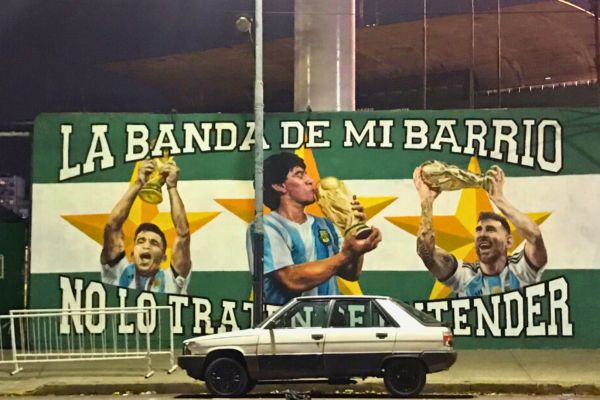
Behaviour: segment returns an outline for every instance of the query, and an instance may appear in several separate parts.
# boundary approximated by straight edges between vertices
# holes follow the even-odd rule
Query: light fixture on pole
[[[251,42],[253,42],[252,31],[253,19],[248,15],[243,14],[245,15],[240,15],[236,18],[235,23],[236,29],[240,32],[249,34]]]

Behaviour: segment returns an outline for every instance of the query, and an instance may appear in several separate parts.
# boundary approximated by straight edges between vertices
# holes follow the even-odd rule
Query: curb
[[[211,397],[202,383],[152,383],[111,384],[47,384],[26,392],[14,393],[0,393],[0,396],[13,396],[24,395],[37,396],[60,395],[105,395],[129,393],[139,394],[144,393],[167,394],[177,393],[187,395],[195,395]],[[581,384],[566,386],[555,384],[499,384],[477,383],[451,383],[447,384],[426,384],[422,394],[514,394],[547,395],[573,394],[578,395],[600,395],[600,387],[590,384]],[[313,397],[326,396],[330,397],[347,396],[358,397],[389,396],[382,383],[368,383],[353,385],[333,385],[321,384],[317,385],[295,384],[289,384],[289,389],[282,390],[282,385],[275,385],[271,384],[259,385],[251,392],[249,397],[262,396],[266,395],[270,397],[283,394],[291,390],[295,392],[310,392]]]
[[[456,384],[435,384],[427,385],[422,393],[450,393],[454,394],[461,393],[492,394],[517,394],[540,395],[558,395],[565,394],[588,395],[600,395],[600,387],[590,384],[580,384],[564,386],[559,384],[529,384],[525,383],[519,384],[504,384],[482,383],[460,383]]]

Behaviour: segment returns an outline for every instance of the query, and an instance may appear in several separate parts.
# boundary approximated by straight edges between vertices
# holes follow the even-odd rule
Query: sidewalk
[[[463,393],[575,394],[600,395],[600,350],[459,350],[458,361],[450,370],[429,375],[424,393],[458,394]],[[146,392],[184,394],[207,394],[204,383],[194,381],[179,369],[170,375],[165,372],[169,368],[168,357],[157,356],[153,360],[154,376],[145,380],[146,360],[82,362],[64,362],[33,364],[22,364],[24,370],[13,376],[9,375],[13,366],[0,365],[0,395],[44,395],[53,394],[70,395],[83,394],[142,393]],[[326,394],[344,393],[349,394],[368,393],[373,395],[386,392],[381,379],[370,378],[352,385],[303,384],[275,385],[258,385],[252,393],[266,393],[288,389]]]

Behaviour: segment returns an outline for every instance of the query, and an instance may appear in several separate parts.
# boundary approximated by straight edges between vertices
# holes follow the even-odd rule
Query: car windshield
[[[285,308],[285,306],[278,306],[274,312],[272,314],[265,317],[264,318],[259,324],[254,327],[256,328],[262,328],[269,322]],[[276,306],[271,306],[274,307]]]
[[[266,318],[257,325],[256,324],[256,328],[263,328],[266,323],[270,320],[270,318]]]
[[[264,320],[255,327],[260,328],[268,327],[271,328],[276,328],[317,327],[323,326],[326,321],[330,299],[303,299],[289,303],[280,309],[271,317]]]
[[[392,302],[399,306],[409,314],[420,322],[424,325],[442,326],[443,324],[432,316],[411,306],[408,304],[401,301],[395,299],[391,299]]]

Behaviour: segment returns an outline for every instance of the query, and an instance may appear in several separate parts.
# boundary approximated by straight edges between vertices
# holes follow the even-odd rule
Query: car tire
[[[246,368],[240,362],[235,359],[227,357],[221,357],[210,362],[205,371],[205,382],[209,391],[214,395],[220,397],[237,397],[245,394],[248,390],[249,378]]]
[[[247,393],[253,390],[256,386],[257,382],[253,380],[250,379],[248,382],[246,389],[246,393]]]
[[[384,370],[384,382],[387,389],[392,395],[402,397],[410,397],[418,395],[422,390],[426,381],[426,372],[424,364],[420,360],[407,358],[397,358],[388,361],[385,365]]]

